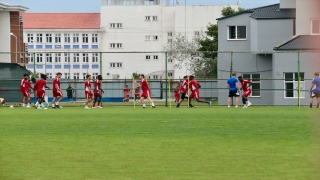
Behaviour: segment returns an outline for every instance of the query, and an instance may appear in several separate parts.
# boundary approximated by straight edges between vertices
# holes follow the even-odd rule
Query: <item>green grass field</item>
[[[0,107],[0,179],[113,179],[128,180],[135,179],[158,180],[201,179],[228,180],[285,179],[292,180],[299,179],[303,180],[318,179],[317,168],[319,158],[317,148],[316,130],[319,129],[315,120],[319,120],[319,114],[316,114],[317,109],[280,107],[253,107],[246,109],[240,109],[221,107],[204,107],[192,109],[182,108],[178,109],[161,107],[154,109],[143,109],[139,106],[135,109],[128,107],[106,107],[102,109],[85,110],[81,107],[42,110]]]

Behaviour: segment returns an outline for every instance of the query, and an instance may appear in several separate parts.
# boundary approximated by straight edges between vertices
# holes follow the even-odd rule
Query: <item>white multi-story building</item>
[[[166,45],[172,42],[176,34],[186,35],[189,40],[202,35],[209,24],[216,24],[216,19],[222,16],[220,11],[228,5],[182,6],[170,6],[172,1],[168,0],[101,0],[101,27],[106,30],[101,34],[101,50],[105,52],[113,52],[109,54],[103,54],[103,75],[109,78],[131,78],[134,72],[146,74],[151,79],[158,79],[165,78],[166,66],[165,57],[165,53],[161,53]],[[180,78],[189,73],[185,65],[181,70],[174,67],[174,60],[168,58],[168,78]],[[141,53],[129,54],[123,52],[143,52]],[[237,9],[239,5],[230,5],[232,8]]]
[[[102,30],[100,28],[100,13],[24,13],[24,42],[28,42],[28,64],[27,69],[33,72],[47,74],[49,78],[54,77],[57,72],[61,72],[63,74],[63,78],[76,79],[83,79],[88,73],[97,76],[100,72],[100,56],[99,52],[101,51],[100,44],[100,35]]]

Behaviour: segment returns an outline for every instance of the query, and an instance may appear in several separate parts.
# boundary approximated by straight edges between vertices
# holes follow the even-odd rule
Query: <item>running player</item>
[[[155,105],[152,100],[150,96],[150,92],[151,93],[149,88],[148,85],[147,81],[144,79],[145,77],[142,73],[139,77],[141,81],[139,85],[136,81],[134,81],[137,85],[137,87],[141,87],[142,91],[142,93],[140,99],[141,103],[143,104],[143,108],[146,108],[146,106],[144,102],[144,99],[147,98],[150,102],[152,104],[152,108],[155,108]]]
[[[48,109],[41,103],[45,102],[44,98],[45,96],[45,88],[48,88],[49,89],[46,85],[47,82],[46,81],[47,78],[45,74],[41,74],[41,79],[35,82],[34,89],[36,89],[36,95],[38,100],[36,104],[35,103],[35,107],[38,109],[41,109],[42,106],[44,109]]]
[[[23,96],[22,105],[22,107],[26,107],[25,106],[26,99],[28,101],[27,108],[30,108],[30,95],[29,88],[32,89],[31,93],[33,90],[33,89],[30,83],[29,82],[29,76],[28,74],[24,74],[24,78],[21,80],[20,87],[20,91]]]
[[[317,99],[317,108],[320,108],[320,82],[319,73],[317,72],[315,73],[314,74],[314,79],[312,80],[312,84],[309,91],[311,94],[311,92],[315,94],[315,96]],[[315,87],[317,88],[314,88]]]
[[[207,101],[203,100],[200,99],[200,93],[199,88],[201,88],[200,84],[194,79],[194,76],[190,76],[190,80],[189,84],[191,92],[191,94],[189,100],[189,106],[190,108],[194,108],[195,107],[191,104],[191,100],[192,98],[196,99],[197,102],[206,103],[209,105],[207,106],[211,106],[211,101]]]
[[[140,87],[136,87],[135,90],[135,95],[134,93],[135,97],[135,101],[136,99],[137,103],[140,98]]]
[[[177,86],[174,90],[175,102],[179,102],[180,98],[179,90],[179,86]]]
[[[92,75],[87,75],[86,78],[85,85],[84,89],[85,87],[85,97],[86,95],[85,109],[91,109],[88,106],[88,105],[93,99],[93,92],[91,88],[91,82],[90,84],[91,76]]]
[[[0,96],[0,103],[1,105],[4,101],[4,98],[1,98]],[[1,86],[0,88],[0,92],[2,90]]]
[[[124,95],[124,99],[123,102],[127,102],[128,104],[130,97],[130,89],[127,84],[123,90]]]
[[[247,107],[251,106],[252,103],[248,100],[248,96],[251,94],[252,90],[250,87],[252,84],[252,82],[248,80],[243,79],[243,77],[241,76],[239,76],[238,79],[240,82],[241,86],[242,86],[240,90],[243,90],[242,99],[243,104],[244,104],[243,108],[247,108]]]
[[[180,106],[180,105],[185,98],[188,98],[188,76],[184,76],[184,79],[180,86],[180,88],[179,92],[181,95],[181,97],[177,104],[176,108],[179,108]]]
[[[53,85],[52,90],[53,95],[52,104],[52,108],[60,108],[59,104],[63,99],[64,97],[62,92],[60,88],[60,82],[59,78],[60,79],[62,75],[63,74],[59,72],[56,74],[56,78],[54,78],[52,85]],[[56,98],[59,97],[60,97],[58,101],[56,103]]]
[[[101,75],[98,75],[96,80],[94,82],[94,101],[92,107],[93,108],[103,108],[101,107],[102,97],[102,93],[104,93],[104,92],[101,88],[101,80],[103,79]],[[98,98],[99,98],[99,102],[98,102],[97,106],[95,106]]]
[[[314,87],[313,87],[311,92],[310,93],[310,99],[309,100],[310,106],[308,107],[312,108],[313,104],[313,100],[316,96],[314,92],[312,92],[315,88],[316,90],[316,85],[315,83]],[[313,81],[315,78],[312,79],[312,80]]]

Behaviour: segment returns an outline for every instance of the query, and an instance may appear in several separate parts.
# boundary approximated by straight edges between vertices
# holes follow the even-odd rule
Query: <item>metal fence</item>
[[[202,61],[203,52],[187,52],[186,61],[171,58],[171,52],[72,52],[34,52],[26,54],[29,63],[24,65],[31,73],[38,77],[40,73],[48,74],[48,82],[49,86],[56,73],[61,71],[62,75],[62,89],[66,89],[68,82],[76,89],[74,96],[76,101],[82,101],[84,97],[83,86],[84,78],[87,74],[91,74],[94,80],[100,73],[103,77],[103,88],[106,92],[104,95],[104,101],[111,102],[118,102],[122,100],[123,96],[122,90],[127,83],[132,89],[132,77],[138,74],[144,74],[148,80],[151,87],[153,98],[165,102],[165,106],[174,98],[173,89],[181,82],[184,75],[194,74],[194,65]],[[216,101],[215,105],[225,105],[228,94],[226,87],[226,82],[232,71],[242,76],[246,79],[250,79],[253,83],[252,87],[253,91],[249,98],[256,105],[290,105],[297,106],[309,104],[309,90],[314,72],[320,72],[320,52],[314,51],[292,51],[280,52],[276,51],[268,52],[234,52],[219,51],[206,53],[216,54],[217,58],[212,60],[216,65],[215,72],[218,78],[214,78],[204,75],[200,77],[196,77],[202,86],[200,90],[201,96],[205,99]],[[9,101],[18,101],[11,96],[18,96],[17,93],[9,94],[18,91],[19,79],[5,79],[1,78],[0,83],[1,90],[0,96],[4,97]],[[10,54],[6,53],[0,53],[0,61],[6,61]],[[202,62],[197,65],[198,70],[207,66]],[[52,91],[48,91],[49,99]],[[6,86],[2,85],[6,82]]]

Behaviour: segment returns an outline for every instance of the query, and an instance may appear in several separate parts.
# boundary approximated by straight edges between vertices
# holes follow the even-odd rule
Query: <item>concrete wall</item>
[[[280,0],[280,8],[285,8],[283,9],[290,8],[296,8],[296,0]]]
[[[219,47],[219,51],[250,51],[251,47],[251,39],[250,35],[251,33],[249,12],[245,14],[242,14],[234,17],[221,20],[218,23],[218,27],[219,35],[218,39]],[[236,25],[247,26],[247,39],[245,40],[228,40],[228,30],[229,26],[238,26]]]
[[[311,19],[319,19],[320,17],[320,1],[318,0],[297,0],[297,10],[296,27],[296,31],[297,35],[307,35],[311,34]]]
[[[0,37],[1,41],[0,46],[0,52],[10,52],[10,47],[11,43],[10,38],[10,12],[0,11]],[[0,62],[10,63],[11,61],[10,62],[11,57],[10,54],[2,54],[0,58]]]

